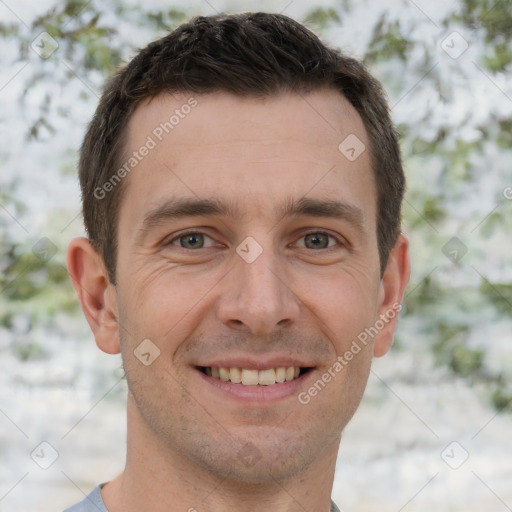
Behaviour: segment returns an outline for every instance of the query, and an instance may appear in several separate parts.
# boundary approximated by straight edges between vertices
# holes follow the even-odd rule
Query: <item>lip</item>
[[[315,364],[308,363],[289,358],[278,357],[260,358],[257,360],[244,357],[235,358],[231,357],[228,359],[219,359],[198,364],[195,366],[208,367],[213,367],[236,368],[256,370],[263,370],[272,368],[296,366],[303,368],[313,368]]]
[[[249,386],[241,384],[236,384],[229,381],[226,382],[207,375],[196,367],[195,370],[197,374],[208,389],[219,394],[224,398],[232,399],[247,404],[253,404],[260,405],[271,404],[290,397],[296,397],[300,392],[308,387],[308,382],[316,372],[309,366],[310,370],[291,381],[276,384],[268,386]],[[269,366],[257,368],[244,366],[243,368],[252,369],[264,369],[269,368]],[[288,366],[294,366],[292,363]]]

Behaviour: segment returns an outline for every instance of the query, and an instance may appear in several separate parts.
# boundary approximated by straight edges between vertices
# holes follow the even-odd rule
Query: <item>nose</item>
[[[293,284],[271,250],[264,250],[255,261],[249,262],[234,254],[234,268],[228,275],[219,298],[217,313],[220,320],[230,328],[256,335],[269,335],[297,321],[300,311],[300,300],[292,290]]]

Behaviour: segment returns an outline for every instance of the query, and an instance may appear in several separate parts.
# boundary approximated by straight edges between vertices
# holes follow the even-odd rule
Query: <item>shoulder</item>
[[[332,500],[331,503],[331,511],[329,512],[340,512],[339,508],[336,505]]]
[[[69,508],[68,508],[63,512],[108,512],[107,508],[106,508],[101,496],[101,488],[103,484],[100,484],[92,490],[90,494],[85,497],[81,502],[77,503]]]

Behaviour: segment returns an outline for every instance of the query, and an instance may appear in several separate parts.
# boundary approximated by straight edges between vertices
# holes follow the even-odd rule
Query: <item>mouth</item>
[[[310,367],[289,366],[287,367],[279,367],[263,369],[253,369],[233,367],[205,366],[200,366],[196,368],[207,376],[225,382],[229,382],[233,384],[238,384],[242,386],[250,386],[254,387],[279,385],[295,381],[310,372],[314,368]]]

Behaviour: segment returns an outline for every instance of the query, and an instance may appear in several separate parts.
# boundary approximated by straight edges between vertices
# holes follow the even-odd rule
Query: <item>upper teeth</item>
[[[240,383],[244,385],[272,385],[276,383],[282,383],[286,381],[290,381],[299,376],[300,371],[300,367],[290,366],[292,367],[281,367],[262,370],[247,369],[220,367],[206,367],[206,374],[215,378],[225,381],[230,381],[233,383]]]

